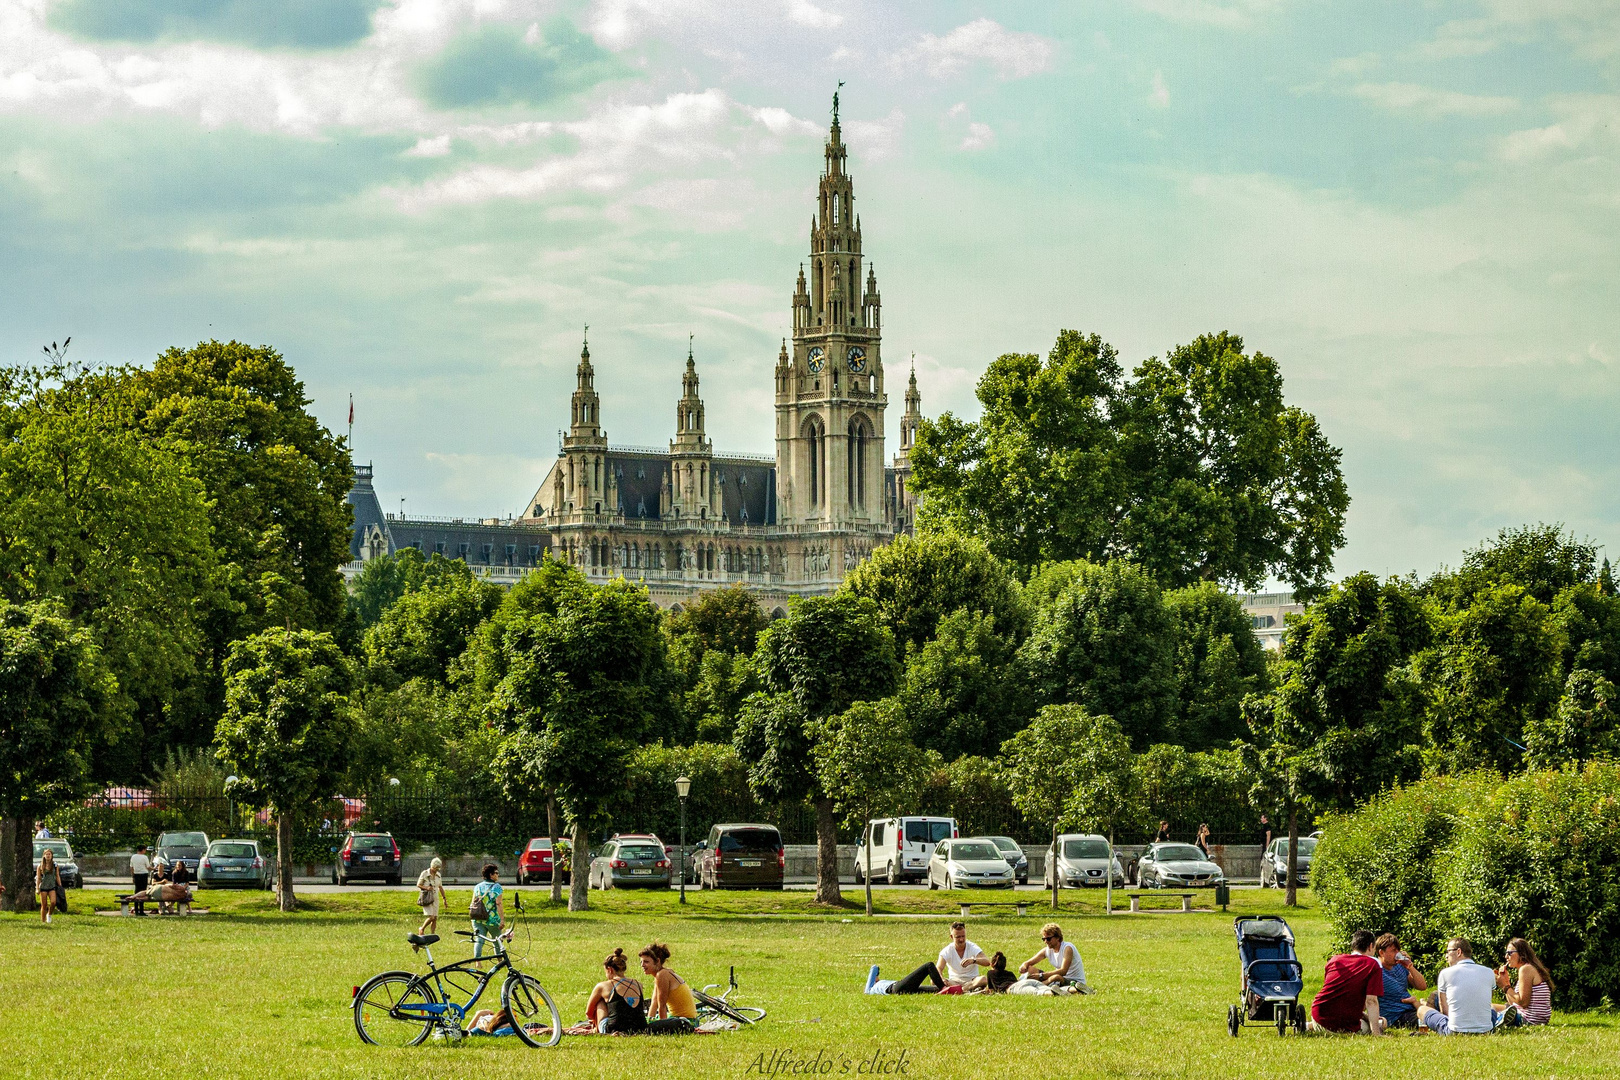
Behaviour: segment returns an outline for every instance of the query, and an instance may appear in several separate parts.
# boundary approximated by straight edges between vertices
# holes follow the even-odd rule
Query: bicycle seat
[[[440,940],[440,936],[436,934],[422,935],[413,933],[407,936],[408,943],[419,947],[430,946]]]
[[[452,933],[458,936],[462,936],[470,938],[475,936],[472,931],[457,930]]]

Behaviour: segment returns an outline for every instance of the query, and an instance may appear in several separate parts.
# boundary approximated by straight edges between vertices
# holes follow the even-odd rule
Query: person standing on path
[[[424,918],[417,932],[418,936],[436,932],[441,901],[448,902],[442,880],[442,858],[435,856],[428,867],[420,873],[416,883],[419,893],[418,899]]]
[[[39,899],[42,924],[49,924],[56,904],[57,892],[62,887],[59,869],[56,865],[52,849],[47,847],[43,853],[41,862],[36,871],[35,889]]]
[[[1200,823],[1195,840],[1195,845],[1202,851],[1206,860],[1210,858],[1210,846],[1209,842],[1210,830],[1207,823]]]
[[[1273,830],[1268,816],[1262,812],[1260,817],[1259,832],[1259,841],[1262,851],[1262,856],[1268,850],[1271,843]]]
[[[134,905],[134,915],[145,916],[144,903],[144,896],[149,884],[151,864],[146,852],[147,848],[142,844],[130,858],[130,870],[133,887],[133,895],[137,898]]]

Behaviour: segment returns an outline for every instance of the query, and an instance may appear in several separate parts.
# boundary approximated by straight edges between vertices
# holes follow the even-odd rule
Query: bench
[[[189,915],[190,898],[184,900],[172,900],[164,901],[143,898],[139,901],[145,905],[153,905],[158,907],[158,914],[166,914],[165,908],[173,904],[180,915]],[[134,895],[118,895],[120,914],[126,916],[131,914],[130,908],[137,899]]]
[[[1138,893],[1127,894],[1130,902],[1130,912],[1141,912],[1140,901],[1145,895],[1165,895],[1161,893],[1150,894]],[[1192,901],[1194,893],[1171,894],[1172,895],[1179,895],[1181,899],[1181,911],[1189,914],[1192,910]]]
[[[1029,905],[1028,901],[1019,901],[1015,902],[960,902],[960,913],[964,918],[971,914],[971,908],[1015,908],[1018,916],[1026,916]]]

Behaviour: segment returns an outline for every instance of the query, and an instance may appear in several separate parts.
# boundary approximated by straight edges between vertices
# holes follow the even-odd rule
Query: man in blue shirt
[[[1419,991],[1427,989],[1426,980],[1401,950],[1398,939],[1392,933],[1385,933],[1377,939],[1374,946],[1375,954],[1383,969],[1383,991],[1379,1000],[1379,1011],[1388,1028],[1416,1028],[1416,1001],[1410,992],[1413,988]]]

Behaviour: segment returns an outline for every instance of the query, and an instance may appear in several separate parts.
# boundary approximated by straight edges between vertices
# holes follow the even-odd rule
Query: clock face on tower
[[[864,373],[866,369],[866,350],[860,346],[850,346],[847,353],[847,360],[849,371],[856,374]]]
[[[815,346],[810,349],[808,356],[808,363],[809,371],[814,374],[821,373],[825,365],[825,349],[820,346]]]

